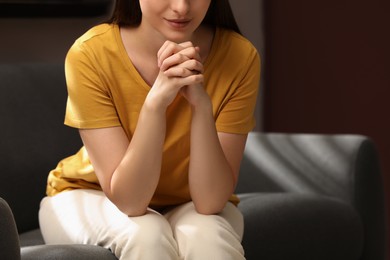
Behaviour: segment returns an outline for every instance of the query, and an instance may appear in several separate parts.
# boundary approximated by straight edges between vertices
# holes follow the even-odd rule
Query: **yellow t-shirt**
[[[103,24],[94,27],[78,39],[70,49],[66,58],[65,65],[68,93],[65,121],[66,125],[77,128],[100,128],[118,126],[122,126],[130,141],[135,130],[139,114],[150,87],[142,78],[133,65],[123,45],[118,26],[110,24]],[[218,132],[245,134],[252,130],[255,124],[254,117],[254,111],[259,84],[260,64],[259,56],[256,50],[250,42],[240,35],[234,32],[217,28],[210,53],[204,65],[205,87],[212,100],[214,116]],[[191,200],[188,181],[191,109],[188,103],[182,96],[178,95],[167,111],[167,122],[166,139],[163,151],[162,170],[157,188],[150,204],[151,207],[160,207],[180,204]],[[51,196],[63,191],[82,188],[101,189],[85,148],[83,146],[78,153],[60,161],[56,168],[49,173],[47,189],[47,194]],[[238,200],[236,196],[232,195],[231,201],[237,204]],[[144,163],[150,163],[146,158]]]

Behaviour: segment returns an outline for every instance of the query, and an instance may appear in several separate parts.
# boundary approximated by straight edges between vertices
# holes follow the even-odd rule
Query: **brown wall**
[[[390,56],[390,1],[382,0],[365,1],[361,0],[341,0],[337,1],[317,0],[274,0],[266,2],[265,8],[266,44],[266,87],[264,95],[264,131],[279,132],[342,133],[356,133],[370,136],[376,143],[380,155],[387,194],[390,193]]]
[[[106,17],[97,17],[93,18],[30,18],[26,19],[20,18],[0,18],[0,33],[1,37],[0,46],[0,62],[63,62],[66,54],[73,42],[78,37],[93,25],[102,21]]]

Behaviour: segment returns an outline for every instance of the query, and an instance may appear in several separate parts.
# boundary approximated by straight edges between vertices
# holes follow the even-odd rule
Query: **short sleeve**
[[[68,94],[65,118],[65,124],[72,127],[79,128],[101,128],[121,125],[108,87],[103,84],[99,69],[99,61],[94,57],[93,52],[77,41],[70,49],[65,60],[65,72]]]
[[[260,58],[258,53],[255,48],[253,48],[245,66],[242,67],[241,73],[242,77],[228,101],[226,103],[216,119],[216,127],[218,132],[234,133],[239,134],[246,134],[255,128],[255,120],[254,113],[258,94],[260,75]]]

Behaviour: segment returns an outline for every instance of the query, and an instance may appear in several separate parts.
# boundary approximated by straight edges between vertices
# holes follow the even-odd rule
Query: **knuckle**
[[[182,61],[184,61],[188,60],[187,56],[181,53],[177,54],[179,55],[179,59]]]
[[[183,43],[183,45],[191,47],[192,45],[193,47],[193,43],[191,41],[187,41]]]
[[[182,76],[185,76],[187,71],[188,70],[184,68],[180,68],[180,71],[179,71]]]
[[[197,74],[199,75],[195,75],[197,76],[199,81],[203,81],[204,79],[204,75],[202,74]]]
[[[196,74],[198,75],[194,75],[189,79],[191,84],[193,84],[203,82],[203,75],[201,74]]]
[[[196,53],[197,53],[195,47],[191,47],[187,49],[188,55],[192,57],[195,57]]]

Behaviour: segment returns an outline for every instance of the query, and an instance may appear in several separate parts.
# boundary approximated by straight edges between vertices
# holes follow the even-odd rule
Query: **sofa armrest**
[[[4,199],[0,198],[0,259],[13,259],[17,260],[21,258],[20,253],[20,249],[17,228],[13,216],[12,212],[8,204]]]
[[[105,248],[98,246],[92,245],[66,244],[61,245],[38,245],[34,246],[22,247],[21,251],[22,259],[25,260],[50,260],[54,259],[59,260],[84,260],[88,259],[99,260],[117,260],[114,254],[109,250]]]
[[[262,133],[254,132],[249,134],[240,174],[240,180],[237,189],[237,193],[259,192],[286,192],[321,195],[336,198],[349,204],[357,211],[363,223],[365,235],[365,241],[362,259],[384,259],[386,238],[384,195],[383,184],[378,155],[373,141],[367,136],[343,134],[337,135],[315,134],[300,134]]]
[[[339,200],[325,196],[282,192],[283,193],[251,193],[238,195],[241,200],[239,207],[243,213],[245,221],[243,243],[247,259],[261,259],[274,260],[297,259],[334,260],[359,260],[363,250],[364,234],[360,217],[351,205]]]

